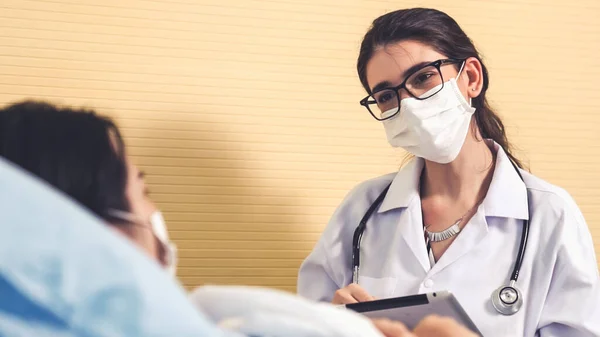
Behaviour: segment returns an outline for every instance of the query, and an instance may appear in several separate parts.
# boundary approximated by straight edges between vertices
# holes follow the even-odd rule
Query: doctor
[[[600,336],[600,280],[591,236],[580,210],[567,192],[528,173],[512,152],[501,120],[488,104],[486,94],[489,84],[488,72],[471,40],[451,17],[437,10],[417,8],[395,11],[377,18],[363,39],[357,63],[359,77],[368,95],[359,102],[384,128],[390,145],[404,149],[416,157],[399,171],[361,183],[350,192],[337,209],[313,251],[300,267],[297,292],[308,298],[340,304],[443,290],[452,291],[485,336]]]

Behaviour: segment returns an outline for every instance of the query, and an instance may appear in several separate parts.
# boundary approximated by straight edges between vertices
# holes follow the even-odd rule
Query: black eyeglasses
[[[360,101],[360,104],[365,107],[376,120],[381,121],[394,117],[400,110],[400,97],[399,92],[402,88],[410,95],[419,100],[424,100],[433,96],[442,90],[444,85],[444,81],[441,69],[442,66],[448,64],[456,64],[463,63],[465,59],[441,59],[425,65],[409,73],[403,82],[399,86],[380,89],[374,92]]]

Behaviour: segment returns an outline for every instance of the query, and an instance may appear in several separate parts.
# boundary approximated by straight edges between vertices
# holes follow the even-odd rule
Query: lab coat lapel
[[[421,158],[416,158],[399,171],[392,183],[389,190],[378,211],[380,213],[384,213],[394,209],[402,209],[399,217],[397,230],[396,232],[406,244],[423,269],[425,273],[430,270],[430,264],[427,253],[424,236],[422,220],[421,205],[418,189],[420,176],[423,169],[424,162]],[[401,258],[412,258],[406,255],[406,251],[404,247],[400,247],[398,252]]]
[[[436,274],[460,258],[471,250],[477,245],[482,242],[483,238],[488,234],[488,227],[485,215],[485,211],[482,204],[478,209],[478,211],[464,227],[446,251],[434,265],[430,270],[429,275]]]
[[[398,226],[401,236],[425,272],[430,271],[430,264],[427,252],[423,229],[421,207],[420,198],[413,198],[410,205],[401,213]]]

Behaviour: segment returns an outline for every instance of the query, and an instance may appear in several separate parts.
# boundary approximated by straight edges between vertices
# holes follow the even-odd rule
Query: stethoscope
[[[527,244],[529,228],[529,220],[524,220],[519,249],[509,283],[498,288],[492,293],[491,298],[493,306],[500,314],[507,315],[512,315],[519,311],[523,303],[523,296],[520,290],[515,286],[519,275]],[[361,220],[353,235],[352,261],[353,283],[358,284],[358,280],[360,260],[360,247],[362,236],[366,228],[367,221],[376,209],[380,206],[388,191],[391,185],[390,182],[371,205]],[[517,166],[511,161],[512,165],[523,182],[525,182]]]

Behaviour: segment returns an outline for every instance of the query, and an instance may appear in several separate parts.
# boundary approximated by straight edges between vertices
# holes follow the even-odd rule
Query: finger
[[[348,288],[350,291],[350,293],[355,300],[359,302],[364,302],[371,301],[375,300],[375,298],[369,294],[368,293],[368,292],[358,285],[354,284],[351,284]]]
[[[358,302],[350,293],[347,288],[342,288],[344,289],[339,289],[334,295],[334,297],[331,303],[336,305],[357,303]]]
[[[451,318],[435,316],[428,316],[420,322],[414,330],[415,334],[420,337],[432,336],[447,337],[467,337],[478,336]]]
[[[360,291],[352,293],[353,298],[357,301],[360,302],[366,302],[373,301],[376,299],[370,295],[365,291],[363,290],[364,291]]]
[[[372,322],[378,330],[386,337],[414,337],[414,335],[402,324],[398,322],[393,321],[386,319],[376,319]]]

